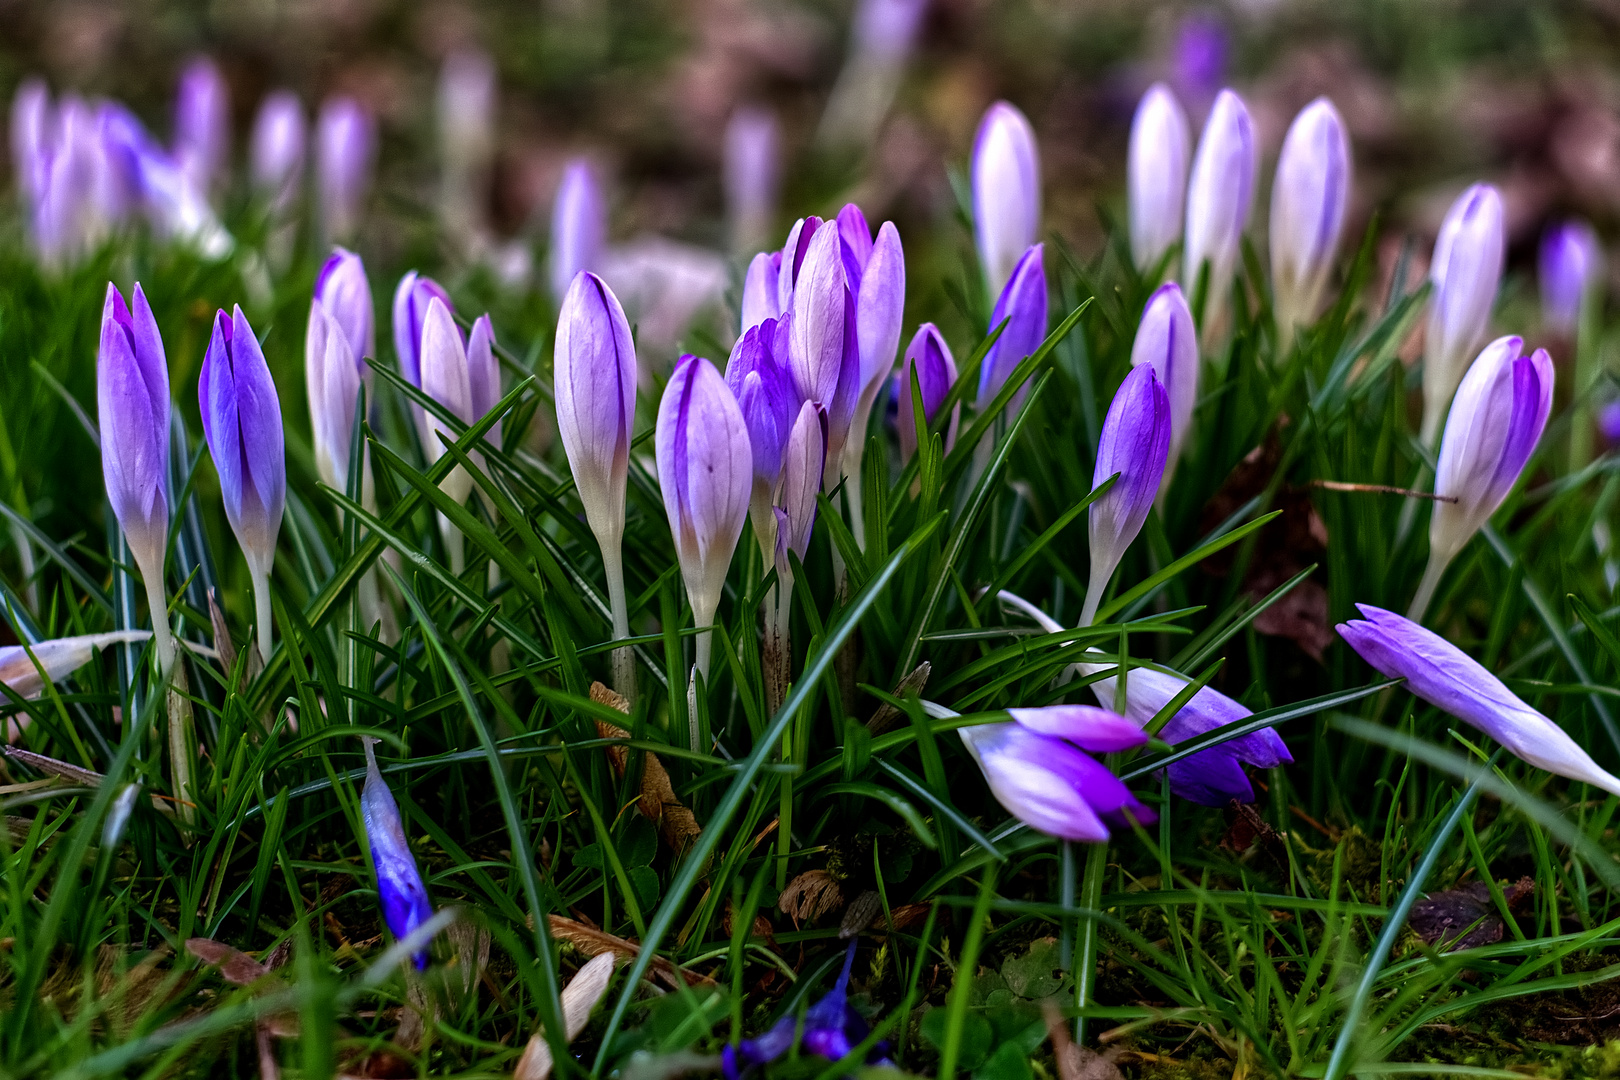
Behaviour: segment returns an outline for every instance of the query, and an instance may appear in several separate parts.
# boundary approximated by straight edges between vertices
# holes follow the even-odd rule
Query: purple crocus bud
[[[1494,513],[1512,490],[1541,437],[1550,413],[1554,381],[1553,365],[1545,349],[1523,358],[1521,337],[1507,336],[1490,343],[1469,368],[1453,400],[1441,445],[1434,493],[1449,501],[1436,501],[1431,520],[1429,562],[1410,615],[1420,621],[1444,569]]]
[[[271,610],[268,582],[285,505],[286,474],[282,418],[277,391],[257,339],[238,305],[229,316],[219,310],[199,377],[199,401],[206,439],[217,468],[227,519],[248,563],[257,608],[258,646],[262,660],[269,660],[271,634]]]
[[[1250,215],[1259,152],[1249,111],[1240,97],[1228,88],[1218,94],[1199,141],[1189,181],[1183,260],[1185,279],[1196,283],[1209,267],[1205,319],[1211,325],[1220,325],[1240,251],[1241,239]]]
[[[751,261],[745,275],[741,306],[741,323],[740,332],[744,333],[768,319],[776,319],[784,313],[779,300],[778,288],[782,256],[780,252],[767,253],[762,252],[755,255]]]
[[[1490,185],[1474,184],[1451,205],[1438,235],[1430,269],[1433,293],[1426,331],[1423,376],[1424,409],[1420,434],[1425,446],[1432,446],[1440,432],[1447,408],[1471,357],[1485,338],[1503,266],[1504,252],[1503,207],[1500,193]]]
[[[1200,359],[1195,326],[1183,293],[1176,283],[1168,282],[1155,291],[1146,305],[1133,344],[1131,359],[1133,366],[1151,365],[1169,397],[1170,437],[1166,471],[1160,490],[1165,490],[1190,430],[1198,392]]]
[[[798,219],[790,230],[777,265],[778,276],[777,297],[781,311],[793,311],[795,289],[809,253],[814,237],[822,224],[822,220],[814,215],[807,218]]]
[[[817,511],[817,498],[826,464],[828,421],[827,410],[813,401],[805,401],[800,407],[784,445],[781,489],[776,511],[778,529],[776,538],[775,561],[779,581],[791,587],[793,576],[787,556],[790,551],[802,562],[806,557]]]
[[[784,448],[801,399],[795,388],[788,360],[791,315],[767,320],[747,330],[735,344],[726,367],[725,381],[737,399],[748,430],[754,466],[749,515],[764,558],[774,558],[775,542],[774,518],[771,509],[782,474]]]
[[[902,461],[908,461],[917,449],[916,424],[911,392],[911,373],[915,372],[924,412],[924,426],[932,424],[938,409],[956,381],[957,371],[951,351],[934,323],[924,323],[919,328],[907,348],[903,365],[897,376],[897,425]],[[947,454],[954,444],[959,422],[960,404],[954,406],[945,434],[944,449]]]
[[[844,358],[845,312],[848,289],[845,282],[841,242],[837,228],[817,228],[811,238],[793,287],[789,360],[799,397],[830,406],[837,395]]]
[[[906,287],[904,254],[898,233],[892,222],[885,222],[879,230],[875,244],[867,237],[867,250],[856,298],[856,325],[860,364],[860,391],[854,419],[854,440],[849,445],[850,462],[846,464],[846,474],[853,476],[859,474],[869,414],[879,391],[887,382],[894,368],[900,338]]]
[[[1143,96],[1133,118],[1128,151],[1127,182],[1129,228],[1132,255],[1138,269],[1144,274],[1152,272],[1181,235],[1190,155],[1191,135],[1186,115],[1171,89],[1163,83],[1154,83]]]
[[[1419,698],[1485,732],[1518,757],[1536,767],[1620,795],[1620,779],[1602,769],[1563,729],[1520,699],[1486,669],[1444,638],[1405,618],[1370,605],[1356,605],[1365,618],[1337,625],[1338,634],[1373,668],[1390,678],[1405,678],[1407,689]]]
[[[842,971],[833,990],[805,1011],[801,1045],[803,1050],[833,1061],[839,1061],[868,1038],[870,1030],[865,1020],[847,1001],[847,987],[859,938],[852,938],[848,944]],[[789,1011],[761,1035],[721,1048],[721,1067],[724,1080],[739,1080],[744,1072],[772,1063],[791,1049],[799,1029],[798,1016]],[[887,1065],[887,1043],[878,1042],[866,1056],[867,1065]]]
[[[251,135],[250,170],[254,188],[277,215],[285,213],[298,199],[302,187],[308,137],[306,119],[302,103],[293,91],[282,89],[269,94],[260,106]]]
[[[566,167],[554,203],[551,227],[550,280],[554,297],[562,298],[580,271],[600,272],[606,240],[607,223],[605,203],[590,165],[583,159],[573,159]]]
[[[317,122],[316,145],[316,176],[317,198],[323,235],[328,242],[344,241],[353,236],[358,228],[370,186],[376,140],[374,120],[359,102],[349,97],[340,96],[327,99],[322,105]]]
[[[1036,244],[1025,252],[1014,268],[994,307],[987,332],[992,332],[1005,321],[1007,325],[981,363],[977,407],[981,412],[988,407],[1019,363],[1036,351],[1046,337],[1048,318],[1048,293],[1043,261],[1044,244]],[[1026,386],[1013,401],[1013,411],[1021,404]]]
[[[392,305],[392,329],[396,351],[404,378],[414,386],[421,387],[420,362],[421,337],[428,307],[434,299],[439,299],[452,314],[454,310],[447,292],[435,281],[414,271],[408,271],[397,286]]]
[[[1167,460],[1170,439],[1171,417],[1169,397],[1152,364],[1135,365],[1115,393],[1102,427],[1093,480],[1094,488],[1119,473],[1116,484],[1089,507],[1090,581],[1081,616],[1081,626],[1090,625],[1114,571],[1139,532],[1157,496]]]
[[[723,174],[730,237],[733,251],[742,252],[754,247],[770,234],[776,213],[780,178],[780,131],[774,113],[759,106],[742,106],[733,113],[725,132]]]
[[[163,344],[152,311],[138,282],[133,289],[133,310],[110,282],[103,310],[97,366],[97,397],[104,482],[109,502],[147,586],[160,667],[166,672],[172,663],[174,648],[167,621],[163,576],[170,512],[167,493],[170,419],[169,381]]]
[[[1039,237],[1041,210],[1041,189],[1039,153],[1032,128],[1023,113],[1005,101],[997,101],[986,111],[977,131],[972,160],[972,181],[976,243],[988,295],[1001,295],[1018,264]]]
[[[1543,325],[1553,333],[1572,337],[1577,330],[1583,305],[1600,286],[1604,271],[1603,247],[1588,222],[1576,219],[1564,222],[1548,230],[1543,237],[1539,254],[1539,272]]]
[[[468,337],[467,351],[471,409],[471,422],[483,418],[501,399],[500,370],[495,354],[496,342],[490,317],[486,312],[475,320]],[[501,444],[501,424],[498,420],[483,438],[496,447]]]
[[[1602,438],[1611,445],[1620,443],[1620,401],[1610,401],[1598,411],[1596,423],[1597,429]]]
[[[362,378],[346,330],[328,313],[318,294],[312,303],[306,330],[306,391],[310,410],[314,449],[318,474],[327,485],[338,490],[346,489],[351,462],[350,454],[354,420]]]
[[[1319,97],[1299,113],[1287,132],[1278,161],[1273,188],[1270,225],[1271,265],[1277,320],[1285,335],[1292,334],[1292,328],[1314,322],[1342,231],[1351,181],[1350,147],[1342,119],[1329,98]]]
[[[746,424],[733,394],[711,362],[688,354],[679,360],[661,399],[655,431],[655,453],[660,486],[696,627],[711,628],[723,589],[725,579],[748,509],[753,470],[752,454]],[[695,672],[707,679],[712,631],[698,637]],[[691,739],[698,740],[695,723]]]
[[[373,746],[378,740],[364,736],[367,773],[361,796],[362,815],[370,849],[384,921],[396,940],[402,940],[433,916],[425,885],[407,840],[398,806],[376,763]],[[412,956],[417,970],[425,970],[429,961],[428,951],[425,947]]]
[[[471,381],[466,344],[446,304],[436,297],[430,300],[423,320],[420,358],[422,391],[465,424],[475,420]],[[424,453],[430,463],[443,455],[442,422],[430,416],[425,430]],[[471,478],[458,466],[440,486],[458,502],[465,500],[471,489]]]
[[[1066,704],[1034,708],[1008,708],[1008,713],[1019,725],[1040,735],[1064,739],[1083,750],[1094,753],[1111,753],[1139,747],[1147,742],[1148,737],[1139,725],[1128,718],[1100,707],[1080,704]]]
[[[173,156],[192,186],[205,197],[219,182],[219,174],[227,159],[229,138],[229,91],[217,66],[209,57],[197,57],[190,61],[182,73],[175,104]]]
[[[834,220],[842,245],[842,254],[846,275],[846,282],[853,292],[858,292],[867,262],[871,257],[874,246],[871,228],[861,208],[856,203],[846,203]]]
[[[362,259],[356,253],[336,246],[323,264],[315,283],[314,296],[341,328],[347,340],[351,354],[357,364],[376,355],[373,297]]]
[[[1110,837],[1108,821],[1127,827],[1130,819],[1145,825],[1156,820],[1156,814],[1137,800],[1106,767],[1065,739],[1042,734],[1022,723],[1010,722],[960,728],[958,733],[983,774],[996,800],[1015,817],[1036,830],[1061,839],[1088,842],[1106,842]],[[1137,730],[1139,741],[1146,741]]]

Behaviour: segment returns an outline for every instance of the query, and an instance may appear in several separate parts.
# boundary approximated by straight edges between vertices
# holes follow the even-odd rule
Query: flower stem
[[[250,575],[256,611],[256,642],[261,660],[267,665],[269,661],[273,634],[272,619],[272,609],[268,571],[250,565]]]
[[[629,637],[628,608],[624,578],[621,542],[615,542],[601,545],[609,595],[614,639],[623,641]],[[635,696],[635,661],[633,649],[629,646],[622,646],[614,650],[612,657],[614,689],[628,700],[633,701]]]
[[[1105,568],[1093,561],[1089,578],[1087,591],[1078,624],[1079,628],[1089,627],[1093,622],[1113,571],[1113,567]]]
[[[1421,624],[1442,576],[1450,561],[1450,557],[1439,551],[1431,550],[1425,570],[1407,615],[1410,620]]]
[[[176,648],[168,620],[166,595],[163,587],[161,567],[153,568],[142,566],[141,571],[146,584],[148,602],[151,613],[154,646],[159,666],[160,676],[166,678],[173,666]]]
[[[459,578],[465,568],[465,539],[460,530],[445,515],[439,514],[438,518],[441,535],[448,557],[451,573]]]
[[[1107,843],[1090,844],[1085,864],[1080,905],[1088,912],[1081,925],[1079,955],[1074,969],[1076,1004],[1083,1009],[1095,995],[1095,977],[1098,947],[1098,913],[1107,861]],[[1075,1041],[1083,1045],[1085,1037],[1085,1018],[1081,1016],[1076,1019]]]
[[[791,575],[780,579],[768,595],[764,658],[767,712],[773,717],[785,701],[791,676],[791,655],[790,616],[793,579]]]

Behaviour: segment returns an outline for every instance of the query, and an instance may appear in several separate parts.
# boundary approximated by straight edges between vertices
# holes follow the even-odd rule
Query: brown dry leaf
[[[643,756],[643,767],[638,810],[657,826],[666,843],[677,852],[683,850],[701,831],[694,814],[680,802],[675,793],[669,775],[656,754],[645,752]],[[631,709],[628,701],[600,682],[594,682],[590,689],[591,700],[627,714]],[[607,755],[616,775],[623,777],[628,764],[629,750],[624,747],[607,747]],[[595,723],[600,738],[630,740],[631,732],[598,719]]]
[[[1235,816],[1219,846],[1240,855],[1246,852],[1258,842],[1272,855],[1285,858],[1286,854],[1282,835],[1256,811],[1253,805],[1231,800],[1228,808]]]
[[[927,684],[931,671],[931,663],[925,660],[903,678],[893,691],[893,697],[903,700],[910,694],[920,694]],[[867,722],[867,727],[872,735],[881,735],[894,725],[901,715],[900,711],[888,702],[883,702]]]
[[[197,937],[186,940],[186,950],[205,963],[218,967],[222,978],[236,986],[248,986],[269,973],[270,969],[247,954],[230,946],[212,939]]]
[[[1472,881],[1456,889],[1433,892],[1414,906],[1409,920],[1413,930],[1427,943],[1448,951],[1458,951],[1495,943],[1503,939],[1505,925],[1492,899],[1488,882]],[[1501,886],[1504,897],[1511,910],[1527,900],[1534,893],[1535,885],[1529,878],[1522,878],[1515,884]]]
[[[550,915],[548,919],[550,931],[554,937],[577,948],[588,956],[594,957],[609,952],[621,957],[632,958],[639,954],[640,946],[636,943],[562,916]],[[678,979],[684,979],[688,985],[715,986],[712,978],[678,968],[666,958],[654,955],[651,966],[652,971],[663,979],[671,988],[679,988]]]
[[[762,914],[756,914],[752,922],[751,936],[763,939],[771,947],[775,948],[774,928],[768,918]],[[728,937],[734,932],[735,922],[735,913],[732,901],[727,900],[723,918],[723,930]]]
[[[215,650],[218,654],[222,670],[228,676],[234,668],[237,656],[237,651],[231,637],[225,617],[217,601],[214,588],[207,590],[208,608]]]
[[[901,931],[920,924],[925,920],[932,905],[924,903],[910,903],[893,908],[890,913],[893,931]]]
[[[591,1012],[606,992],[617,958],[612,952],[605,952],[596,956],[579,970],[560,994],[565,1041],[571,1043],[587,1026]],[[550,1047],[541,1033],[536,1032],[529,1040],[514,1072],[514,1080],[543,1080],[550,1075],[554,1063]]]
[[[1123,1080],[1123,1075],[1115,1063],[1120,1051],[1116,1048],[1101,1053],[1074,1043],[1070,1035],[1069,1026],[1054,1003],[1047,1001],[1043,1003],[1043,1012],[1053,1047],[1059,1080]]]
[[[816,919],[822,915],[843,905],[844,897],[838,880],[825,869],[816,869],[802,873],[789,882],[778,898],[778,909],[794,920],[795,924]]]

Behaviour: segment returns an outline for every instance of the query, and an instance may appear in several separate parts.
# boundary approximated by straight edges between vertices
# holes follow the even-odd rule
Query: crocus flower
[[[994,307],[987,332],[993,331],[1005,321],[1006,326],[981,363],[977,407],[982,411],[988,407],[1019,363],[1037,350],[1046,336],[1048,317],[1048,294],[1043,262],[1044,244],[1036,244],[1027,250],[1014,268]],[[1013,412],[1020,406],[1025,387],[1013,400]]]
[[[1425,446],[1431,446],[1439,434],[1448,406],[1470,358],[1484,339],[1504,264],[1503,206],[1500,194],[1492,185],[1474,184],[1451,205],[1438,234],[1430,269],[1433,293],[1426,331],[1423,376],[1424,408],[1420,435]]]
[[[1094,488],[1119,473],[1116,483],[1089,507],[1090,579],[1081,615],[1081,625],[1090,625],[1114,571],[1141,528],[1159,492],[1170,443],[1171,414],[1168,394],[1150,362],[1134,366],[1115,394],[1102,427],[1093,480]]]
[[[317,198],[323,235],[328,242],[341,241],[352,237],[358,228],[370,186],[376,139],[374,119],[354,98],[338,96],[327,99],[322,105],[317,123],[316,146],[316,176]]]
[[[1388,677],[1405,679],[1408,691],[1491,736],[1512,753],[1540,769],[1591,785],[1620,796],[1620,779],[1600,768],[1563,729],[1520,699],[1486,669],[1444,638],[1397,614],[1365,604],[1356,605],[1365,619],[1337,625],[1338,634],[1372,667]]]
[[[1133,258],[1139,270],[1145,274],[1155,269],[1181,234],[1190,155],[1190,131],[1186,115],[1171,89],[1163,83],[1154,83],[1142,97],[1133,119],[1128,150],[1127,178],[1129,233]]]
[[[495,65],[488,54],[478,50],[456,50],[446,57],[440,72],[436,98],[436,108],[440,143],[448,179],[463,181],[479,176],[487,168],[494,152],[496,99],[497,93]]]
[[[1131,360],[1133,366],[1151,365],[1168,396],[1170,429],[1167,465],[1160,487],[1160,495],[1166,490],[1190,430],[1198,393],[1200,360],[1195,326],[1184,295],[1177,283],[1169,282],[1159,287],[1146,304],[1133,344]]]
[[[1040,159],[1034,133],[1024,113],[1005,101],[997,101],[985,112],[976,135],[972,160],[972,182],[976,244],[988,295],[1000,295],[1025,254],[1038,240],[1041,211]]]
[[[173,155],[179,167],[196,190],[206,196],[219,182],[219,174],[227,159],[229,146],[229,95],[227,86],[216,64],[208,57],[197,57],[188,63],[181,76],[175,106]]]
[[[777,292],[778,309],[785,312],[793,310],[795,290],[809,253],[814,238],[823,221],[815,215],[797,220],[790,230],[776,266],[778,271]]]
[[[170,152],[157,143],[128,109],[115,103],[103,103],[98,121],[107,152],[119,162],[118,168],[126,177],[160,237],[189,245],[206,258],[213,260],[223,259],[234,249],[234,241],[221,225],[207,199],[206,191],[198,186]]]
[[[367,773],[361,796],[362,815],[370,849],[384,921],[397,941],[405,938],[434,915],[425,885],[405,835],[402,819],[396,802],[376,763],[373,746],[377,739],[364,737]],[[425,970],[429,961],[429,951],[425,947],[412,956],[417,970]]]
[[[268,95],[259,108],[251,135],[250,156],[250,171],[254,188],[277,216],[284,214],[297,202],[303,180],[307,140],[307,124],[302,103],[293,91],[282,89]]]
[[[306,332],[306,390],[310,411],[317,471],[324,482],[337,490],[346,490],[350,468],[353,426],[362,379],[347,333],[326,309],[318,295],[312,302]],[[366,480],[362,477],[362,498]]]
[[[550,280],[554,298],[562,298],[580,271],[600,272],[606,240],[607,224],[605,203],[590,165],[583,159],[574,159],[567,165],[554,202],[551,226]]]
[[[40,698],[48,684],[60,681],[90,661],[95,651],[115,645],[145,641],[152,633],[142,630],[126,630],[40,641],[27,646],[15,645],[0,647],[0,681],[15,695],[24,699]],[[25,713],[12,717],[7,726],[7,741],[15,742],[29,723],[29,717]]]
[[[1171,53],[1172,80],[1181,94],[1201,111],[1223,85],[1227,67],[1228,36],[1221,22],[1208,13],[1196,12],[1184,18],[1178,26]]]
[[[498,375],[493,354],[493,335],[488,315],[479,317],[465,343],[445,302],[435,297],[429,303],[423,323],[420,354],[422,391],[464,423],[471,424],[484,415],[495,402],[499,392]],[[472,488],[472,477],[459,464],[440,482],[440,489],[457,503],[464,502]],[[463,570],[464,537],[442,514],[440,524],[454,574]],[[444,427],[436,417],[425,418],[423,450],[430,463],[444,454],[444,443],[439,431]],[[490,437],[498,440],[498,434],[492,430]]]
[[[761,252],[754,256],[746,270],[741,305],[741,334],[768,319],[777,318],[784,313],[780,302],[778,289],[781,272],[782,252]]]
[[[109,282],[103,310],[97,366],[97,396],[104,481],[107,497],[147,587],[159,663],[165,673],[173,663],[174,647],[168,622],[163,576],[170,515],[166,481],[169,467],[170,397],[165,352],[155,319],[139,283],[134,286],[132,310],[116,287]]]
[[[356,364],[376,355],[373,297],[362,259],[356,253],[337,246],[324,262],[315,282],[314,296],[342,329]]]
[[[917,450],[916,423],[911,388],[912,372],[915,374],[922,401],[924,426],[932,424],[935,414],[956,381],[957,371],[950,349],[934,323],[922,323],[908,346],[902,368],[896,377],[897,413],[896,421],[902,460],[907,461]],[[945,432],[944,449],[947,454],[954,444],[958,428],[960,404],[954,406]]]
[[[833,990],[805,1011],[801,1047],[806,1051],[833,1061],[840,1060],[869,1036],[869,1029],[865,1021],[848,1002],[847,987],[859,938],[852,938],[848,944],[843,968]],[[775,1061],[792,1048],[799,1026],[798,1017],[789,1012],[761,1035],[722,1048],[722,1073],[726,1080],[739,1080],[747,1072]],[[880,1041],[867,1056],[867,1065],[886,1064],[887,1046]]]
[[[1601,244],[1590,224],[1577,219],[1564,222],[1548,230],[1542,240],[1539,255],[1539,271],[1543,324],[1549,331],[1571,337],[1578,329],[1582,306],[1602,281],[1604,262]]]
[[[768,709],[774,713],[786,698],[791,665],[790,624],[791,601],[795,578],[790,553],[802,563],[806,557],[817,512],[817,498],[826,464],[828,436],[828,412],[816,402],[803,402],[784,443],[782,475],[776,506],[772,508],[775,521],[775,546],[773,557],[778,581],[767,601],[768,618],[764,657]]]
[[[723,182],[732,249],[740,253],[756,245],[769,234],[776,213],[780,175],[780,131],[775,115],[767,109],[756,106],[742,106],[734,112],[727,125],[724,142]]]
[[[841,239],[846,283],[854,293],[856,343],[859,357],[858,394],[843,443],[842,460],[837,463],[846,481],[845,487],[853,536],[858,546],[864,546],[864,515],[862,501],[862,466],[871,409],[893,369],[899,344],[905,295],[905,260],[898,232],[890,221],[883,224],[874,242],[863,213],[852,203],[839,214],[838,231]],[[833,424],[841,423],[843,417],[834,417]]]
[[[1409,617],[1420,620],[1447,565],[1507,498],[1539,440],[1550,413],[1554,379],[1553,365],[1545,349],[1528,358],[1521,355],[1523,340],[1511,335],[1488,344],[1470,368],[1453,400],[1440,449],[1434,492],[1448,501],[1436,501],[1431,519],[1429,560]]]
[[[768,319],[748,329],[735,343],[725,371],[725,380],[737,400],[748,430],[754,467],[750,503],[750,519],[765,562],[774,558],[776,532],[772,507],[782,474],[783,452],[799,401],[788,359],[791,316]]]
[[[1253,199],[1254,180],[1258,165],[1258,149],[1249,112],[1239,95],[1228,89],[1218,94],[1199,141],[1189,181],[1183,260],[1185,279],[1196,283],[1208,267],[1205,320],[1212,328],[1221,325]]]
[[[19,194],[22,198],[24,212],[30,211],[43,189],[49,154],[49,131],[53,121],[49,90],[43,80],[32,76],[20,82],[14,97],[10,117],[11,158]]]
[[[712,362],[688,354],[680,358],[661,399],[655,433],[655,453],[660,485],[696,627],[711,628],[727,572],[748,508],[753,466],[747,427],[737,402]],[[713,632],[707,628],[697,639],[695,674],[707,679]],[[691,734],[693,748],[697,750],[698,732],[694,716]]]
[[[261,658],[268,661],[271,637],[271,607],[268,584],[285,505],[286,475],[282,419],[277,392],[259,343],[238,305],[229,316],[219,310],[199,377],[199,401],[206,439],[218,473],[226,516],[248,563],[257,609],[257,640]]]
[[[1329,98],[1319,97],[1299,113],[1288,130],[1279,158],[1272,193],[1270,231],[1271,265],[1278,325],[1285,335],[1291,335],[1293,327],[1309,324],[1315,318],[1342,231],[1351,179],[1350,147],[1343,122]]]
[[[439,299],[453,315],[454,310],[448,294],[439,283],[414,271],[408,271],[397,286],[392,305],[392,324],[394,341],[403,376],[414,386],[421,386],[420,363],[420,343],[427,310],[432,300]]]
[[[789,363],[799,398],[824,404],[828,411],[827,472],[823,482],[829,489],[837,484],[844,446],[850,434],[860,392],[859,317],[852,291],[846,283],[842,240],[836,227],[817,228],[811,240],[793,289],[789,339]]]
[[[599,544],[607,578],[615,639],[629,637],[628,612],[623,575],[622,553],[629,449],[635,412],[637,365],[628,319],[612,290],[598,276],[582,270],[575,278],[561,304],[554,348],[554,388],[558,429],[589,525]],[[633,673],[633,656],[615,657],[615,682],[627,694]]]

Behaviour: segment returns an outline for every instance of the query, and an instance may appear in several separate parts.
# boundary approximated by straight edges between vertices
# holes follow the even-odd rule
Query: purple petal
[[[432,910],[423,881],[405,835],[397,803],[377,767],[370,740],[366,740],[367,776],[361,795],[362,813],[373,862],[385,922],[396,939],[403,939],[433,916]],[[413,957],[417,969],[426,969],[429,952],[424,948]]]
[[[635,409],[637,363],[628,320],[613,291],[595,274],[581,272],[570,286],[559,315],[554,354],[554,382],[558,431],[593,529],[600,532],[623,520],[629,444]]]
[[[958,729],[960,735],[980,767],[993,794],[999,803],[1019,820],[1041,832],[1064,839],[1091,842],[1106,841],[1110,833],[1088,801],[1083,785],[1096,780],[1096,763],[1079,750],[1058,739],[1036,734],[1014,722]],[[1104,795],[1115,795],[1111,788]]]
[[[861,361],[861,388],[864,393],[887,377],[893,368],[900,338],[906,287],[904,254],[898,233],[892,223],[886,221],[880,229],[876,244],[871,246],[857,298],[857,328]],[[859,226],[865,230],[864,217]]]
[[[1087,751],[1098,753],[1111,753],[1140,746],[1146,743],[1148,736],[1130,719],[1100,707],[1077,704],[1032,708],[1011,708],[1007,710],[1010,716],[1023,727],[1040,734],[1063,739]]]
[[[1168,396],[1151,363],[1134,367],[1116,392],[1103,425],[1094,473],[1094,488],[1118,472],[1120,478],[1089,509],[1089,531],[1092,562],[1110,575],[1141,528],[1158,492],[1168,456],[1171,422]]]
[[[1026,251],[1016,264],[994,307],[987,333],[1006,321],[1007,325],[981,363],[978,403],[981,409],[988,406],[1020,362],[1038,349],[1047,334],[1048,311],[1047,286],[1043,263],[1044,244],[1035,244]]]

